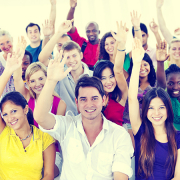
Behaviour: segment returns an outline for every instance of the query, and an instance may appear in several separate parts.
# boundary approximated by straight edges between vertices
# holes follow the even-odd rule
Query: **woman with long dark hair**
[[[54,180],[55,151],[54,140],[50,135],[41,131],[33,125],[33,116],[32,112],[28,106],[26,99],[18,92],[10,92],[2,98],[0,105],[1,114],[0,119],[0,179],[24,179],[29,180],[42,178],[42,170],[44,166],[44,175],[43,179]],[[21,67],[23,57],[24,53],[20,54],[19,51],[13,54],[11,58],[9,53],[8,55],[5,69],[3,73],[0,77],[0,97],[6,85],[6,84],[14,71],[17,67]]]
[[[129,99],[128,97],[129,105],[129,112],[132,129],[134,135],[135,143],[135,170],[136,180],[151,180],[156,179],[161,180],[180,179],[179,167],[180,169],[180,156],[177,154],[180,153],[180,132],[177,132],[173,126],[173,112],[171,103],[170,99],[168,95],[163,89],[159,88],[153,88],[147,92],[143,99],[142,108],[142,116],[140,116],[139,107],[139,102],[137,98],[138,91],[139,75],[140,68],[144,53],[141,42],[135,38],[132,50],[133,67],[130,81],[129,90]]]

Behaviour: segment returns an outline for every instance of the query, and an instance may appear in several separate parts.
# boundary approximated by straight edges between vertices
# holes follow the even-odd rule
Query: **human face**
[[[142,37],[142,45],[144,48],[147,44],[148,34],[144,33],[146,32],[141,31]]]
[[[98,90],[94,87],[81,87],[80,86],[79,91],[78,99],[75,99],[76,103],[77,106],[82,116],[82,119],[90,120],[94,120],[101,117],[101,112],[102,108],[105,104],[105,96],[102,98]]]
[[[4,53],[9,54],[7,53],[12,53],[12,49],[13,47],[12,42],[12,38],[8,37],[10,36],[5,35],[3,36],[1,36],[0,39],[0,48]]]
[[[152,127],[157,126],[164,126],[165,124],[165,122],[167,118],[167,110],[162,100],[158,97],[157,97],[153,99],[152,99],[149,105],[149,108],[147,113],[147,117],[152,124],[154,126]]]
[[[25,73],[27,68],[30,64],[30,57],[28,55],[24,55],[23,59],[22,60],[22,77],[24,81],[25,79]]]
[[[91,23],[87,26],[86,30],[86,34],[89,41],[89,42],[93,44],[94,43],[99,41],[99,38],[98,37],[100,32],[97,26],[98,25],[93,24],[95,23]]]
[[[172,44],[171,42],[170,53],[170,57],[171,57],[176,60],[180,60],[180,42],[173,42]]]
[[[68,42],[66,41],[70,41],[70,40],[69,36],[64,36],[66,37],[61,37],[58,42],[57,45],[57,49],[59,53],[64,43]]]
[[[150,67],[149,63],[144,60],[142,60],[140,70],[139,76],[142,77],[147,77],[150,72]]]
[[[43,71],[42,70],[38,70],[38,71],[31,75],[31,76],[28,83],[30,88],[31,88],[34,93],[38,95],[40,94],[44,86],[46,79],[46,77]]]
[[[39,31],[38,27],[35,25],[31,27],[28,27],[27,32],[27,37],[29,38],[30,42],[35,43],[39,41],[40,41],[40,37],[41,33]]]
[[[113,55],[115,43],[117,41],[112,37],[107,37],[105,41],[105,49],[106,51],[109,55]]]
[[[170,96],[176,98],[180,97],[180,74],[178,73],[170,73],[167,78],[167,91]]]
[[[72,71],[76,71],[82,67],[81,60],[83,57],[82,53],[78,53],[80,52],[76,49],[72,49],[74,50],[66,51],[65,49],[64,53],[64,57],[66,55],[67,57],[66,64],[68,67],[72,67]]]
[[[15,104],[11,101],[8,101],[4,103],[2,107],[2,116],[6,124],[7,125],[14,129],[15,130],[17,130],[23,127],[23,126],[27,120],[26,114],[28,113],[28,106],[23,109],[22,107]]]
[[[116,80],[110,68],[107,68],[102,71],[101,81],[103,85],[104,91],[107,93],[113,92],[116,86]]]

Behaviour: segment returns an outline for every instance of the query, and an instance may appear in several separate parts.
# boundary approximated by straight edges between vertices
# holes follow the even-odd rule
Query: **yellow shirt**
[[[48,134],[43,132],[34,126],[33,127],[33,135],[31,139],[30,144],[24,149],[22,143],[19,138],[15,133],[13,129],[8,126],[6,126],[3,131],[0,135],[0,179],[7,180],[40,180],[41,178],[41,174],[43,166],[43,152],[47,147],[53,143],[54,143],[54,139]]]

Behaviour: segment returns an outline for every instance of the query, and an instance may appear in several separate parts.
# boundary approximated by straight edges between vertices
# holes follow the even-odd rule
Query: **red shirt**
[[[74,41],[80,45],[81,48],[82,46],[82,45],[85,41],[87,44],[87,45],[83,54],[83,59],[81,60],[89,66],[87,67],[93,67],[97,61],[98,60],[99,50],[99,44],[94,44],[96,45],[91,44],[89,41],[82,37],[80,37],[80,35],[78,33],[77,28],[74,29],[76,29],[74,33],[68,33],[68,35],[70,35],[73,41]]]

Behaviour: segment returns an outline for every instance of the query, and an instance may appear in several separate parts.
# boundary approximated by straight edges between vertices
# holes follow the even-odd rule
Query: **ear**
[[[99,33],[100,35],[100,31],[99,29]]]
[[[27,104],[24,109],[24,112],[27,116],[27,114],[29,111],[29,106]]]
[[[102,99],[102,105],[105,106],[106,104],[105,105],[106,98],[105,94]]]
[[[149,34],[147,34],[147,37],[149,37]]]
[[[80,55],[82,61],[83,58],[83,53],[81,51]]]

